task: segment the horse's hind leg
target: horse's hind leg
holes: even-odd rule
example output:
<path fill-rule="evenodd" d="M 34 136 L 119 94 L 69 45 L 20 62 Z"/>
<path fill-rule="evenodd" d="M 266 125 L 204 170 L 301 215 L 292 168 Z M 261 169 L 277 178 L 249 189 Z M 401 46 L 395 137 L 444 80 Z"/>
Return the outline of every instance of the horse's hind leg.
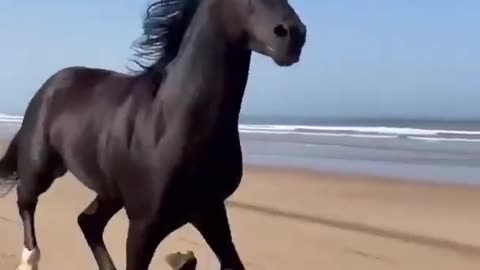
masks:
<path fill-rule="evenodd" d="M 39 180 L 33 178 L 27 178 L 21 179 L 21 183 L 17 187 L 17 203 L 20 217 L 22 219 L 24 235 L 24 248 L 21 255 L 21 262 L 17 269 L 20 270 L 36 270 L 38 267 L 38 263 L 40 259 L 40 250 L 38 249 L 35 231 L 34 216 L 38 200 L 38 195 L 34 186 L 34 183 Z"/>
<path fill-rule="evenodd" d="M 53 182 L 55 178 L 53 174 L 38 174 L 25 178 L 21 178 L 17 190 L 17 202 L 19 213 L 23 223 L 24 235 L 24 249 L 22 253 L 21 262 L 17 270 L 36 270 L 38 267 L 38 263 L 40 259 L 40 251 L 37 244 L 34 221 L 34 217 L 39 195 L 47 190 Z"/>
<path fill-rule="evenodd" d="M 194 227 L 198 230 L 217 257 L 221 265 L 221 269 L 244 270 L 245 268 L 241 260 L 235 247 L 231 236 L 231 232 L 225 205 L 219 202 L 218 204 L 213 207 L 207 209 L 202 213 L 195 217 L 191 222 Z"/>
<path fill-rule="evenodd" d="M 38 269 L 38 263 L 40 259 L 40 251 L 37 244 L 34 221 L 35 212 L 38 201 L 38 197 L 50 187 L 55 179 L 65 174 L 66 170 L 63 164 L 55 153 L 44 144 L 39 144 L 35 147 L 32 147 L 24 152 L 20 151 L 19 160 L 19 168 L 18 170 L 20 179 L 17 188 L 17 203 L 20 216 L 22 220 L 24 233 L 24 248 L 22 253 L 21 262 L 17 269 L 20 270 L 34 270 Z"/>
<path fill-rule="evenodd" d="M 103 233 L 106 226 L 110 219 L 122 208 L 122 204 L 120 201 L 104 199 L 98 196 L 97 196 L 93 202 L 78 216 L 78 223 L 92 252 L 100 270 L 116 270 L 115 266 L 106 248 L 103 238 Z"/>

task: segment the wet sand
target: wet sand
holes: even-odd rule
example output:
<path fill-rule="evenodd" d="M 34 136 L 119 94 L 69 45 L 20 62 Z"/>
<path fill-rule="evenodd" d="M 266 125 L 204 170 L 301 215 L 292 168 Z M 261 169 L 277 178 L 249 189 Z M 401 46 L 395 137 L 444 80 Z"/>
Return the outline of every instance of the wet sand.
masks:
<path fill-rule="evenodd" d="M 357 270 L 412 269 L 480 269 L 480 189 L 471 187 L 425 184 L 357 176 L 346 176 L 297 170 L 258 168 L 248 167 L 240 188 L 228 202 L 234 239 L 248 269 L 273 269 L 280 270 L 303 269 L 353 269 Z M 76 181 L 70 174 L 57 180 L 52 188 L 41 198 L 37 213 L 37 234 L 42 253 L 41 269 L 55 270 L 72 269 L 97 269 L 89 250 L 76 223 L 76 217 L 95 195 Z M 22 247 L 22 232 L 15 204 L 15 192 L 0 200 L 0 270 L 15 269 Z M 150 269 L 169 269 L 163 259 L 165 254 L 176 251 L 193 250 L 199 259 L 199 269 L 212 270 L 219 268 L 216 259 L 197 232 L 191 226 L 185 226 L 168 237 L 158 249 Z M 113 218 L 106 230 L 106 241 L 119 270 L 124 268 L 125 262 L 125 246 L 127 223 L 123 210 Z"/>

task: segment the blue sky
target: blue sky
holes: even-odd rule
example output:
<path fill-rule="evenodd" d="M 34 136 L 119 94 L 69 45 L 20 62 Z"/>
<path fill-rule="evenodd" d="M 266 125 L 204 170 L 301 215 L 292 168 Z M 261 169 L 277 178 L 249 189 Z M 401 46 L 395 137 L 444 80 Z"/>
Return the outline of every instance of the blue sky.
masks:
<path fill-rule="evenodd" d="M 301 63 L 291 68 L 277 68 L 270 59 L 255 55 L 243 110 L 246 114 L 288 115 L 322 117 L 390 117 L 445 118 L 480 118 L 480 37 L 478 28 L 480 24 L 480 1 L 476 0 L 321 0 L 290 0 L 308 27 L 308 37 Z M 70 65 L 83 65 L 124 71 L 131 53 L 130 44 L 140 33 L 140 22 L 147 0 L 103 0 L 63 1 L 55 0 L 33 1 L 1 0 L 0 5 L 0 112 L 22 113 L 32 95 L 48 77 L 57 70 Z"/>

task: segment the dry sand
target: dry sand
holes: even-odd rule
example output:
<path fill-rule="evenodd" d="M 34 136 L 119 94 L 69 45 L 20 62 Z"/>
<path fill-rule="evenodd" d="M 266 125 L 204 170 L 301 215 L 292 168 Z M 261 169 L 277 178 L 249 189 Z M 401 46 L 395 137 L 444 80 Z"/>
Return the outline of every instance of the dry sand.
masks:
<path fill-rule="evenodd" d="M 311 173 L 303 171 L 248 168 L 240 188 L 229 201 L 229 213 L 235 241 L 248 269 L 273 269 L 277 270 L 308 269 L 352 269 L 356 270 L 415 269 L 446 269 L 457 270 L 480 269 L 480 189 L 469 187 L 423 184 L 375 179 L 366 177 Z M 37 234 L 42 253 L 40 269 L 53 270 L 97 269 L 89 250 L 76 223 L 76 217 L 95 195 L 75 181 L 70 174 L 60 180 L 41 198 L 37 213 Z M 22 247 L 22 233 L 15 204 L 15 192 L 0 201 L 0 270 L 14 269 Z M 150 269 L 169 269 L 162 257 L 169 252 L 193 250 L 199 259 L 199 269 L 212 270 L 218 269 L 218 263 L 198 233 L 191 226 L 185 226 L 167 238 L 160 246 Z M 123 210 L 113 218 L 106 231 L 106 240 L 119 269 L 124 269 L 125 245 L 127 223 Z"/>

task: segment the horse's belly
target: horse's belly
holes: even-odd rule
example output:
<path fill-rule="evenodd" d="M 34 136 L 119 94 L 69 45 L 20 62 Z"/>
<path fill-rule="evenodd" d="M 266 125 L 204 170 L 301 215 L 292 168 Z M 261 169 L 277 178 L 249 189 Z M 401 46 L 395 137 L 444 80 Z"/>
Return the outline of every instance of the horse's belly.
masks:
<path fill-rule="evenodd" d="M 94 191 L 99 194 L 107 195 L 111 192 L 108 187 L 105 177 L 101 169 L 94 153 L 95 148 L 91 144 L 90 146 L 86 145 L 84 149 L 93 154 L 89 154 L 74 152 L 63 155 L 66 167 L 72 174 L 76 178 L 88 188 Z"/>

